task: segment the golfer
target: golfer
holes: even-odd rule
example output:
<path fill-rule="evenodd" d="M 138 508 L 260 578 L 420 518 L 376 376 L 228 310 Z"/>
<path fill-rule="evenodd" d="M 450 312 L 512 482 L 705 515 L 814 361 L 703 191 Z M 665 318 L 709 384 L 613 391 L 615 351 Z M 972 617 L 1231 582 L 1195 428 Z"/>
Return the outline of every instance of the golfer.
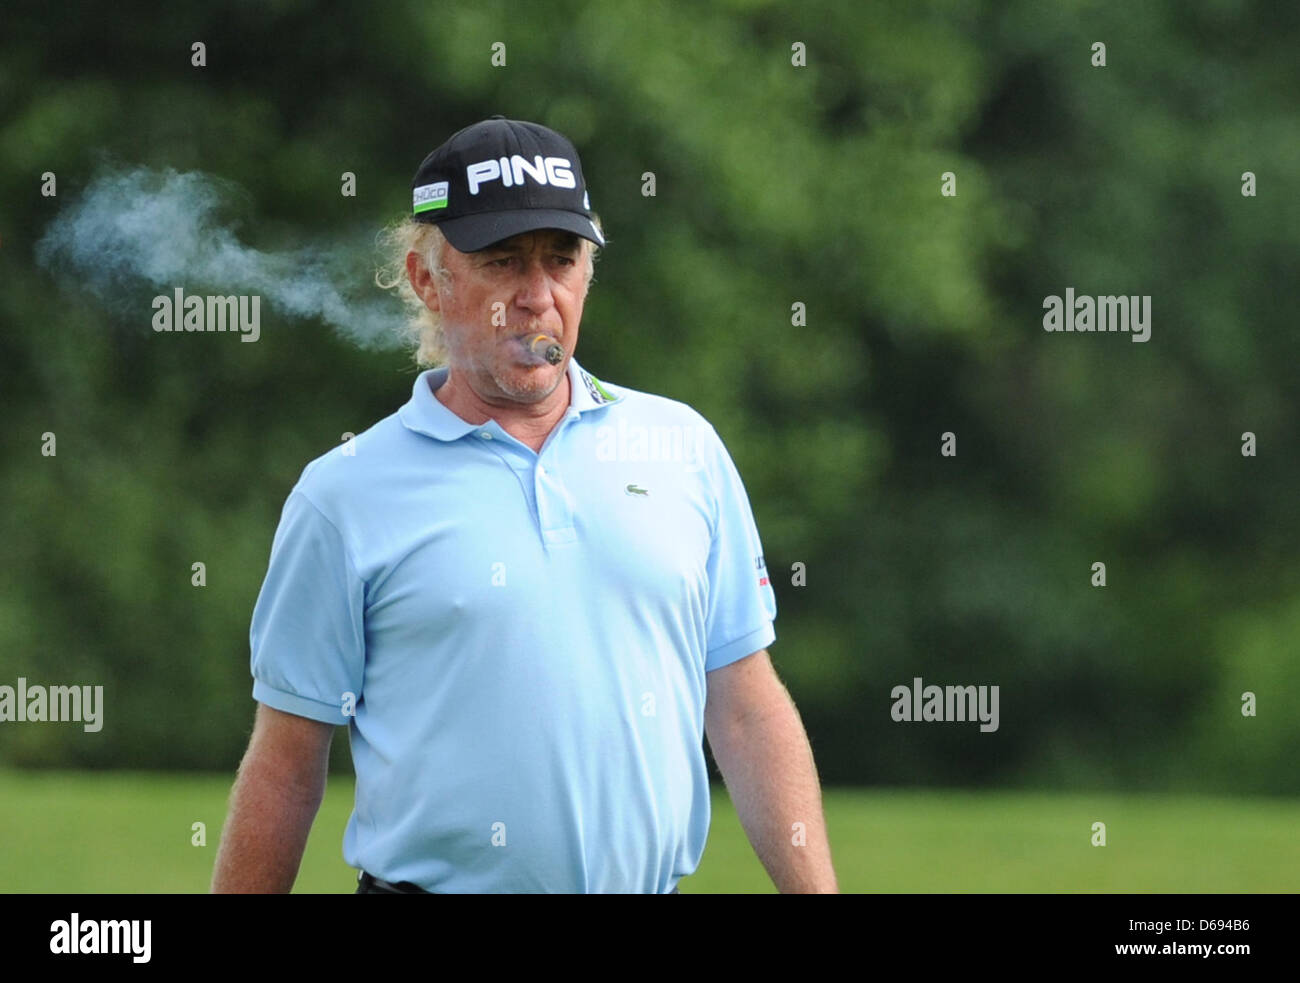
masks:
<path fill-rule="evenodd" d="M 574 358 L 597 246 L 605 243 L 573 144 L 544 126 L 497 116 L 460 130 L 422 162 L 414 179 L 412 215 L 390 235 L 404 273 L 399 286 L 415 309 L 418 374 L 409 400 L 398 411 L 307 465 L 285 503 L 250 628 L 255 727 L 235 784 L 211 887 L 218 892 L 288 892 L 325 787 L 329 746 L 336 727 L 347 724 L 356 776 L 355 804 L 343 838 L 343 858 L 358 871 L 358 893 L 671 893 L 699 864 L 711 820 L 705 735 L 760 862 L 780 892 L 836 892 L 814 761 L 799 716 L 769 660 L 776 603 L 742 479 L 713 427 L 686 404 L 600 381 Z"/>

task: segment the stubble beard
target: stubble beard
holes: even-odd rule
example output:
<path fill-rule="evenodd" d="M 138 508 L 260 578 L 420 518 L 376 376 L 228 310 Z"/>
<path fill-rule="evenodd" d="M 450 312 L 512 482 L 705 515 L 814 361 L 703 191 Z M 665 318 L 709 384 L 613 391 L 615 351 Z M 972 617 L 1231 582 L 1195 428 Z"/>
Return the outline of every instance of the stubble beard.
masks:
<path fill-rule="evenodd" d="M 567 359 L 556 367 L 541 361 L 532 361 L 516 349 L 518 332 L 512 332 L 498 340 L 477 367 L 481 375 L 490 379 L 494 390 L 500 397 L 523 403 L 535 403 L 546 399 L 562 384 L 567 368 Z"/>
<path fill-rule="evenodd" d="M 556 390 L 563 380 L 564 372 L 561 367 L 544 364 L 533 367 L 509 366 L 503 370 L 498 364 L 494 364 L 489 374 L 498 392 L 510 399 L 522 402 L 537 402 L 543 400 Z"/>

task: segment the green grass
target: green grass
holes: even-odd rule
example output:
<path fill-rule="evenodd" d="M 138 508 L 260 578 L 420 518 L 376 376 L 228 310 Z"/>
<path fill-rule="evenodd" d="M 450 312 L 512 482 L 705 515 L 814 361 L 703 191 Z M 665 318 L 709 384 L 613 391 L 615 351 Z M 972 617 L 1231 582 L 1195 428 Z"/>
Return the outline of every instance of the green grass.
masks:
<path fill-rule="evenodd" d="M 826 792 L 827 820 L 842 890 L 857 892 L 1248 893 L 1300 891 L 1300 801 L 1282 800 L 1033 793 L 831 789 Z M 42 774 L 0 772 L 0 889 L 10 893 L 206 892 L 232 776 L 61 772 Z M 762 893 L 774 890 L 748 843 L 724 791 L 715 792 L 712 832 L 698 873 L 682 882 L 681 892 Z M 296 891 L 345 894 L 353 890 L 355 874 L 341 859 L 341 835 L 351 807 L 351 778 L 333 778 L 307 847 Z M 1106 822 L 1107 846 L 1091 847 L 1091 824 Z M 206 823 L 206 846 L 191 845 L 194 822 Z"/>

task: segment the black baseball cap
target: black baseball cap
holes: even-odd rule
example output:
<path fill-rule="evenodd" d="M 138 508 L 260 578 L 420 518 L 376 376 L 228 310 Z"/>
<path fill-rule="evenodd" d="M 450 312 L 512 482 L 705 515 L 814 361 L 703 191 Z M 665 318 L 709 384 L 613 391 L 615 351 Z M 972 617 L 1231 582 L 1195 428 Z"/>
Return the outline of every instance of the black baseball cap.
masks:
<path fill-rule="evenodd" d="M 458 131 L 422 161 L 413 180 L 413 220 L 437 224 L 453 247 L 462 252 L 476 252 L 502 240 L 535 229 L 553 228 L 572 232 L 603 247 L 606 242 L 594 222 L 578 155 L 572 143 L 559 133 L 542 125 L 496 115 Z"/>

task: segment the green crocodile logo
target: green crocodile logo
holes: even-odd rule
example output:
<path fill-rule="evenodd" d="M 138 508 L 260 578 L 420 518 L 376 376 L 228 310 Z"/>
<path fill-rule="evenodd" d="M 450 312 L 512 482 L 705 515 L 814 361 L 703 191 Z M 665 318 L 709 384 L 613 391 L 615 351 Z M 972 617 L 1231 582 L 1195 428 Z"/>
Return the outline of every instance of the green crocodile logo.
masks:
<path fill-rule="evenodd" d="M 642 488 L 634 484 L 628 484 L 625 489 L 627 494 L 631 495 L 648 496 L 649 493 L 647 489 Z"/>

